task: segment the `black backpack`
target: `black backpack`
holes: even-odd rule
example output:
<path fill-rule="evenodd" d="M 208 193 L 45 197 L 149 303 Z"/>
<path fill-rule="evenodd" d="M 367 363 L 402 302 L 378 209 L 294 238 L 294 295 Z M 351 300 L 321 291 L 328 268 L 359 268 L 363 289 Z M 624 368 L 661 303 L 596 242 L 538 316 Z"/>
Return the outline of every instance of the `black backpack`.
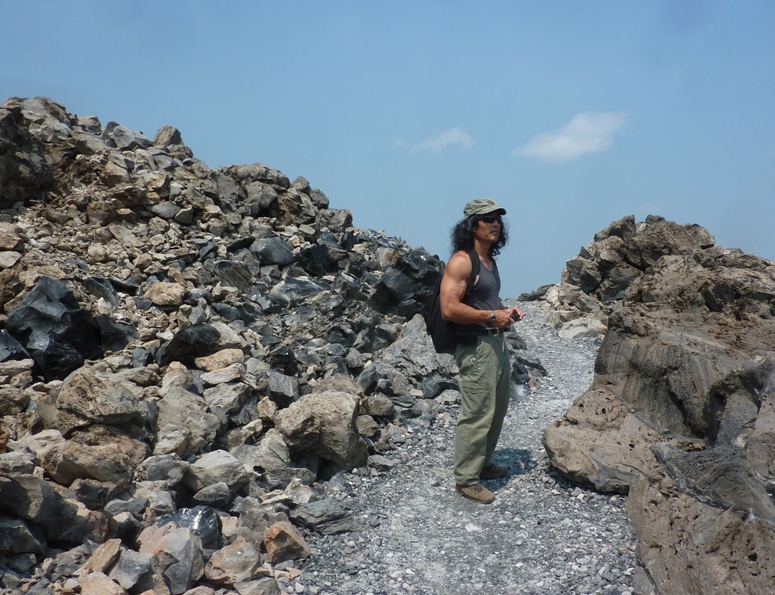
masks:
<path fill-rule="evenodd" d="M 431 337 L 436 353 L 443 353 L 454 354 L 456 346 L 455 332 L 457 325 L 442 318 L 440 302 L 440 289 L 443 273 L 437 280 L 426 308 L 423 314 L 425 319 L 427 332 Z M 480 262 L 477 252 L 472 249 L 468 254 L 472 264 L 472 270 L 463 300 L 464 304 L 469 297 L 480 271 Z"/>

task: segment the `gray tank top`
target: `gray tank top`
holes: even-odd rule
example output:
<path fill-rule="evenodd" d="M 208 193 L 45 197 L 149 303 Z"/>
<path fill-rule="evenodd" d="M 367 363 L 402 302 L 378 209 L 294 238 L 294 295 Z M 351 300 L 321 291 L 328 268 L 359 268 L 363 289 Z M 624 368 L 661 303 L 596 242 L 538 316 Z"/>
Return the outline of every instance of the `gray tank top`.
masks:
<path fill-rule="evenodd" d="M 479 268 L 479 277 L 476 281 L 473 288 L 465 301 L 466 304 L 478 310 L 498 310 L 501 306 L 500 294 L 501 286 L 501 277 L 498 271 L 498 267 L 493 259 L 492 264 L 492 271 L 488 271 L 483 264 Z M 460 325 L 459 330 L 462 332 L 471 331 L 478 328 L 492 328 L 491 323 L 483 323 L 481 324 L 472 324 Z"/>
<path fill-rule="evenodd" d="M 493 270 L 490 271 L 482 264 L 480 268 L 479 277 L 467 301 L 468 304 L 477 309 L 484 310 L 496 310 L 500 308 L 500 294 L 501 282 L 497 266 L 493 259 Z M 483 326 L 491 326 L 489 325 L 480 325 Z"/>

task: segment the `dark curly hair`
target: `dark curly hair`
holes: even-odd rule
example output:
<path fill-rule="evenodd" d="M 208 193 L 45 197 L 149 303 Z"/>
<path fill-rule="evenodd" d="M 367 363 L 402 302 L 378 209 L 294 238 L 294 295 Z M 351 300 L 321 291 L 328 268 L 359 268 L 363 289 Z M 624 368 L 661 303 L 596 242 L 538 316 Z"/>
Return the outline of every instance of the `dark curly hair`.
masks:
<path fill-rule="evenodd" d="M 474 245 L 474 230 L 476 226 L 482 218 L 482 215 L 473 215 L 458 222 L 451 231 L 451 246 L 453 254 L 461 250 L 468 251 L 472 249 Z M 501 227 L 500 234 L 497 241 L 491 244 L 488 253 L 492 259 L 499 254 L 501 249 L 505 246 L 508 240 L 508 232 L 506 222 L 501 217 Z"/>

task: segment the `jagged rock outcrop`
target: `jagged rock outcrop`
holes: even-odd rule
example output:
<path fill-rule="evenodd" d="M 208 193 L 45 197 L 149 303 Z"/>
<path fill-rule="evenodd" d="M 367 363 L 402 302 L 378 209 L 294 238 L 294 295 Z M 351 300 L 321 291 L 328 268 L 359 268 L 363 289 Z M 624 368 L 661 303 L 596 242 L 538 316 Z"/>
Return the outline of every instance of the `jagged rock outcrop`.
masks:
<path fill-rule="evenodd" d="M 83 592 L 194 593 L 225 585 L 242 592 L 280 592 L 275 579 L 292 571 L 289 560 L 309 555 L 301 529 L 329 534 L 357 530 L 358 521 L 319 481 L 360 465 L 368 474 L 391 468 L 391 446 L 402 439 L 402 422 L 433 425 L 441 392 L 456 387 L 454 359 L 434 353 L 419 314 L 443 265 L 438 258 L 384 234 L 356 228 L 349 210 L 331 208 L 323 192 L 259 163 L 209 169 L 168 125 L 150 137 L 114 122 L 76 116 L 48 98 L 10 98 L 0 108 L 0 508 L 0 590 L 27 590 L 34 586 Z M 46 557 L 53 548 L 62 551 L 58 562 Z"/>
<path fill-rule="evenodd" d="M 772 463 L 775 445 L 775 263 L 734 250 L 711 246 L 712 238 L 704 229 L 651 219 L 651 229 L 638 235 L 626 219 L 612 225 L 623 233 L 603 232 L 609 245 L 618 246 L 619 266 L 637 266 L 640 274 L 625 288 L 608 316 L 608 331 L 597 354 L 594 385 L 576 400 L 570 410 L 545 431 L 543 442 L 553 464 L 570 479 L 599 490 L 628 493 L 627 509 L 639 539 L 640 585 L 643 592 L 672 593 L 763 593 L 771 590 L 775 575 L 772 569 L 775 508 L 771 496 L 775 482 Z M 606 298 L 605 277 L 586 272 L 587 288 Z M 613 262 L 615 257 L 598 250 L 585 263 Z M 582 283 L 582 274 L 573 278 Z"/>
<path fill-rule="evenodd" d="M 532 297 L 542 297 L 555 308 L 550 317 L 551 322 L 563 337 L 595 336 L 605 334 L 608 327 L 608 318 L 612 308 L 623 299 L 628 288 L 661 257 L 667 255 L 683 255 L 710 248 L 715 244 L 715 239 L 706 229 L 694 224 L 680 225 L 658 216 L 649 215 L 644 222 L 636 223 L 633 216 L 625 217 L 610 224 L 606 229 L 597 233 L 589 244 L 581 249 L 578 255 L 567 262 L 558 285 L 545 287 Z"/>

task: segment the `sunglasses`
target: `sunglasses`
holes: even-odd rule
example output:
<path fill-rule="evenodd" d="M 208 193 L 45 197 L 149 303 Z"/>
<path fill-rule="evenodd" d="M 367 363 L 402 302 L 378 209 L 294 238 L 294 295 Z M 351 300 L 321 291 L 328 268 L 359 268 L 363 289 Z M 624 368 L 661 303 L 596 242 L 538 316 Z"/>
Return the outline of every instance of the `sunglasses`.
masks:
<path fill-rule="evenodd" d="M 502 223 L 502 221 L 501 216 L 497 215 L 489 215 L 485 216 L 482 216 L 479 220 L 486 223 L 490 224 L 495 222 Z"/>

